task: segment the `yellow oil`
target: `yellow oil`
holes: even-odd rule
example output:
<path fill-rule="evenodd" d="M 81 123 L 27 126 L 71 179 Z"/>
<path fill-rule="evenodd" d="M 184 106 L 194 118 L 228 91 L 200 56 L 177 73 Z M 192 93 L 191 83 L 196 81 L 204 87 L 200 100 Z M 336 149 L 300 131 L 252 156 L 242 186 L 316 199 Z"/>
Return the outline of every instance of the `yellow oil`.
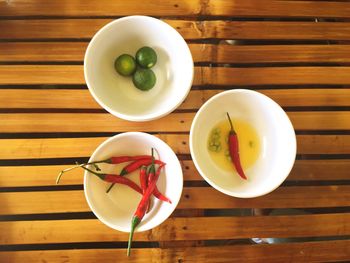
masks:
<path fill-rule="evenodd" d="M 210 156 L 217 166 L 227 171 L 234 171 L 235 169 L 230 157 L 229 158 L 229 153 L 228 138 L 230 129 L 230 125 L 227 119 L 216 124 L 212 129 L 209 135 L 208 142 L 208 150 Z M 239 146 L 239 153 L 242 166 L 244 171 L 250 167 L 255 163 L 259 156 L 261 148 L 261 144 L 258 135 L 256 131 L 249 123 L 239 120 L 232 120 L 234 128 L 237 134 Z M 219 143 L 220 147 L 214 145 L 213 146 L 214 140 L 216 145 Z M 220 130 L 219 136 L 215 135 Z M 213 138 L 216 136 L 216 139 Z"/>

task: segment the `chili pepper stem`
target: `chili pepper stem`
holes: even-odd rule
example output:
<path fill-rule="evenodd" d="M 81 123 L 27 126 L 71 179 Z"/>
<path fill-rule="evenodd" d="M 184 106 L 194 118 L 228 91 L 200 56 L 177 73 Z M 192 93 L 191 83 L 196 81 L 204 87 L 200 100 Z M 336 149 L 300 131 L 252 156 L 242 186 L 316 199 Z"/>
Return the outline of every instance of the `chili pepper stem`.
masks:
<path fill-rule="evenodd" d="M 155 163 L 154 162 L 155 158 L 154 157 L 154 149 L 152 146 L 151 151 L 152 161 L 152 165 L 153 167 Z"/>
<path fill-rule="evenodd" d="M 81 168 L 82 168 L 97 176 L 103 180 L 106 174 L 100 173 L 95 172 L 90 169 L 86 168 L 85 166 L 81 166 Z"/>
<path fill-rule="evenodd" d="M 114 183 L 112 183 L 106 191 L 106 193 L 109 193 L 112 188 L 114 187 Z"/>
<path fill-rule="evenodd" d="M 61 178 L 64 173 L 70 171 L 74 169 L 79 168 L 83 166 L 90 165 L 94 165 L 100 163 L 110 163 L 110 159 L 106 159 L 106 160 L 91 162 L 88 163 L 78 164 L 72 167 L 62 170 L 59 174 L 56 180 L 56 184 L 59 184 Z"/>
<path fill-rule="evenodd" d="M 127 252 L 127 256 L 130 256 L 131 242 L 132 244 L 133 235 L 136 227 L 137 227 L 141 220 L 136 216 L 133 216 L 131 224 L 131 228 L 129 236 Z"/>
<path fill-rule="evenodd" d="M 232 122 L 230 116 L 228 112 L 226 112 L 230 125 L 230 132 L 231 132 L 235 134 L 236 134 L 235 130 L 234 130 Z"/>

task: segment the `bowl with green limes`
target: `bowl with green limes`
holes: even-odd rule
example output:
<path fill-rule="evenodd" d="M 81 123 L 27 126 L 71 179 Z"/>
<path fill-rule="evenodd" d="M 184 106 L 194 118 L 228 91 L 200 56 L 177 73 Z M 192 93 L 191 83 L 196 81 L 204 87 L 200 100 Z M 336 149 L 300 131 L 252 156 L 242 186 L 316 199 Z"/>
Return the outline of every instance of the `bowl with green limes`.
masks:
<path fill-rule="evenodd" d="M 94 35 L 87 48 L 84 59 L 84 75 L 89 90 L 94 99 L 105 109 L 112 114 L 120 118 L 131 121 L 148 121 L 160 118 L 175 110 L 185 99 L 192 85 L 194 68 L 191 53 L 184 39 L 173 27 L 158 19 L 146 16 L 128 16 L 113 21 L 103 27 Z"/>

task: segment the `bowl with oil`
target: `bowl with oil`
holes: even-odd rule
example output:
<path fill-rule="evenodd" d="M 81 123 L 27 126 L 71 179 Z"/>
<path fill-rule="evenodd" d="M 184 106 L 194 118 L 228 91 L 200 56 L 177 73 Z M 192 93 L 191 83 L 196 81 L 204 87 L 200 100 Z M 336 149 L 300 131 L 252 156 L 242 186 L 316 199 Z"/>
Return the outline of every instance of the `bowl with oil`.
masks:
<path fill-rule="evenodd" d="M 235 89 L 222 92 L 214 96 L 204 103 L 195 116 L 191 126 L 190 137 L 190 150 L 193 161 L 201 176 L 213 187 L 221 192 L 234 197 L 247 198 L 262 196 L 274 190 L 286 179 L 292 168 L 296 157 L 296 136 L 291 122 L 284 110 L 272 99 L 258 92 L 244 89 Z M 247 180 L 242 179 L 238 174 L 230 157 L 228 139 L 230 128 L 227 113 L 230 115 L 238 140 L 240 161 Z"/>

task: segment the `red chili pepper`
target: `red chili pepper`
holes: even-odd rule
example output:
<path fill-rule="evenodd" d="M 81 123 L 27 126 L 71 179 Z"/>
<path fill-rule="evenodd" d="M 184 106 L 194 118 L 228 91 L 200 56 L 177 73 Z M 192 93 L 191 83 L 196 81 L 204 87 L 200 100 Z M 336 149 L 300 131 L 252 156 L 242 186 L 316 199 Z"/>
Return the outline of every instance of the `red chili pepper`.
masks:
<path fill-rule="evenodd" d="M 119 175 L 123 176 L 132 172 L 133 172 L 142 166 L 147 166 L 151 164 L 152 163 L 152 159 L 139 159 L 129 164 L 122 169 Z M 154 163 L 159 164 L 164 164 L 162 161 L 158 160 L 154 160 Z M 106 193 L 107 193 L 113 188 L 114 184 L 113 184 L 107 189 Z"/>
<path fill-rule="evenodd" d="M 146 166 L 142 166 L 140 170 L 140 183 L 143 194 L 146 191 L 147 187 L 147 168 Z"/>
<path fill-rule="evenodd" d="M 147 167 L 145 166 L 141 166 L 140 173 L 140 182 L 143 195 L 144 194 L 147 188 L 148 183 L 147 180 Z M 151 204 L 150 200 L 151 201 L 150 199 L 148 203 L 147 212 L 146 212 L 147 214 L 150 208 L 150 202 Z"/>
<path fill-rule="evenodd" d="M 171 204 L 172 203 L 170 199 L 161 193 L 158 188 L 156 184 L 154 191 L 153 190 L 153 195 L 160 200 L 167 202 Z M 148 183 L 149 183 L 153 180 L 152 179 L 149 175 L 148 179 Z M 160 173 L 160 170 L 159 171 Z"/>
<path fill-rule="evenodd" d="M 128 174 L 136 170 L 142 166 L 147 166 L 151 164 L 152 164 L 152 159 L 139 159 L 141 160 L 137 160 L 131 163 L 126 166 L 121 170 L 120 175 L 122 176 L 126 174 Z M 154 164 L 158 164 L 161 165 L 165 163 L 159 160 L 154 160 Z"/>
<path fill-rule="evenodd" d="M 230 124 L 229 141 L 229 150 L 231 158 L 236 170 L 240 177 L 246 180 L 247 180 L 247 178 L 242 168 L 240 160 L 239 151 L 239 146 L 237 134 L 233 128 L 232 122 L 228 112 L 227 111 L 227 116 Z"/>
<path fill-rule="evenodd" d="M 133 189 L 142 195 L 143 193 L 142 189 L 135 183 L 129 179 L 121 176 L 119 175 L 112 174 L 98 173 L 91 170 L 83 166 L 82 167 L 82 168 L 97 176 L 101 179 L 107 182 L 113 183 L 117 183 L 121 184 L 126 185 Z"/>
<path fill-rule="evenodd" d="M 156 186 L 153 192 L 153 195 L 160 200 L 167 202 L 171 204 L 172 204 L 171 200 L 167 197 L 161 193 L 157 187 L 158 186 Z"/>
<path fill-rule="evenodd" d="M 151 160 L 151 156 L 149 155 L 140 155 L 136 156 L 124 156 L 112 157 L 105 162 L 113 164 L 118 164 L 126 162 L 135 161 L 142 159 L 146 159 Z"/>
<path fill-rule="evenodd" d="M 158 178 L 160 174 L 161 170 L 165 164 L 160 165 L 156 173 L 154 164 L 155 162 L 153 158 L 152 163 L 149 175 L 152 179 L 150 183 L 149 183 L 145 192 L 132 218 L 131 225 L 131 229 L 129 237 L 127 253 L 128 257 L 130 255 L 130 251 L 131 245 L 132 240 L 135 229 L 139 224 L 144 216 L 147 210 L 147 205 L 149 201 L 151 195 L 152 195 L 156 185 Z M 153 147 L 152 149 L 152 158 L 153 156 Z"/>

